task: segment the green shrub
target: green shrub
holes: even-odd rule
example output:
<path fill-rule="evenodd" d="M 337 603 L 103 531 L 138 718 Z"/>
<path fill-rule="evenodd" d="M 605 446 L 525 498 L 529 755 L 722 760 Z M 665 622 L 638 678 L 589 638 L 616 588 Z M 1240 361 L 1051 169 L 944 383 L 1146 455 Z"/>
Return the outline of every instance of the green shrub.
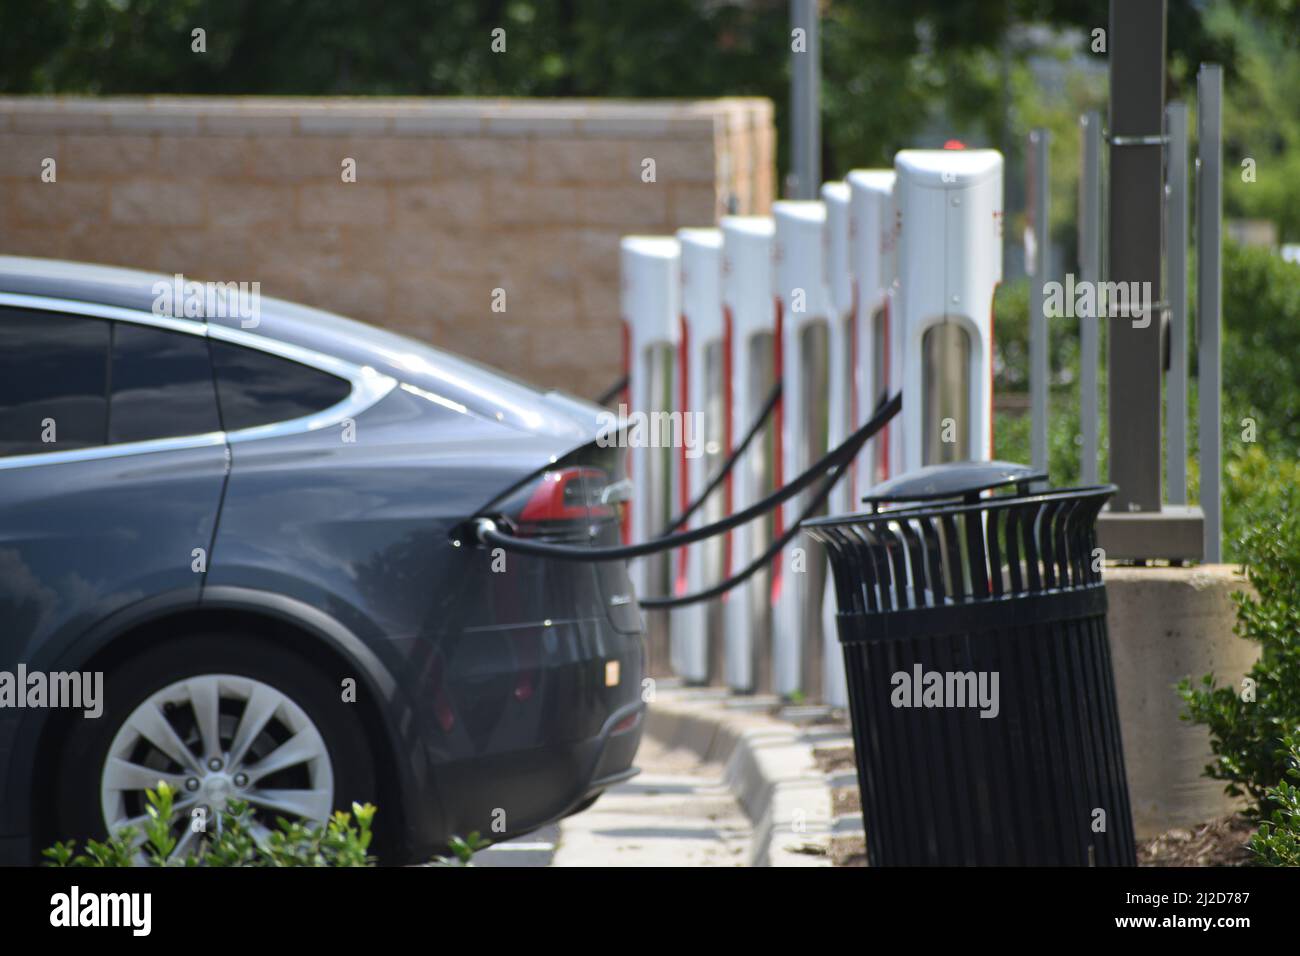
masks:
<path fill-rule="evenodd" d="M 1081 479 L 1081 456 L 1083 444 L 1077 392 L 1058 388 L 1052 390 L 1049 400 L 1048 450 L 1048 470 L 1050 483 L 1054 486 L 1065 487 L 1077 485 Z M 1031 418 L 1029 414 L 1012 414 L 996 411 L 994 419 L 994 459 L 1029 464 L 1031 457 Z M 1099 474 L 1104 479 L 1106 463 L 1104 446 L 1099 457 Z"/>
<path fill-rule="evenodd" d="M 1249 559 L 1241 549 L 1245 528 L 1259 520 L 1268 520 L 1288 506 L 1290 491 L 1300 483 L 1300 267 L 1284 261 L 1266 249 L 1250 248 L 1224 243 L 1224 317 L 1222 427 L 1223 449 L 1223 540 L 1225 561 L 1244 562 Z M 1188 464 L 1189 500 L 1199 501 L 1200 488 L 1196 430 L 1198 395 L 1194 380 L 1190 394 L 1191 447 Z"/>
<path fill-rule="evenodd" d="M 1264 818 L 1276 808 L 1269 792 L 1287 774 L 1289 757 L 1281 742 L 1288 737 L 1300 736 L 1300 489 L 1293 485 L 1278 491 L 1278 499 L 1246 506 L 1237 547 L 1246 562 L 1246 575 L 1256 594 L 1234 593 L 1238 617 L 1233 632 L 1260 645 L 1260 657 L 1248 673 L 1254 699 L 1237 686 L 1218 686 L 1213 674 L 1204 676 L 1197 687 L 1187 678 L 1178 687 L 1187 709 L 1182 717 L 1209 728 L 1214 761 L 1205 768 L 1208 777 L 1227 781 L 1226 791 L 1235 797 L 1246 793 L 1254 802 L 1253 813 Z"/>
<path fill-rule="evenodd" d="M 1065 487 L 1079 484 L 1081 473 L 1082 434 L 1080 424 L 1079 380 L 1080 364 L 1078 319 L 1056 318 L 1049 321 L 1048 354 L 1050 372 L 1048 430 L 1048 478 L 1053 485 Z M 1023 403 L 1028 398 L 1028 314 L 1031 291 L 1028 278 L 1009 281 L 999 286 L 994 301 L 994 369 L 995 408 L 1002 404 L 999 400 L 1017 395 Z M 994 457 L 1001 460 L 1030 463 L 1031 417 L 1027 409 L 1022 412 L 995 411 L 994 422 Z M 1105 478 L 1106 459 L 1105 375 L 1100 375 L 1099 474 Z"/>
<path fill-rule="evenodd" d="M 1243 550 L 1247 529 L 1258 523 L 1272 523 L 1276 516 L 1295 506 L 1294 488 L 1300 487 L 1300 460 L 1290 456 L 1273 457 L 1258 443 L 1235 442 L 1225 446 L 1223 490 L 1223 530 L 1226 560 L 1244 563 L 1248 560 Z"/>
<path fill-rule="evenodd" d="M 1029 279 L 1024 277 L 1003 282 L 996 290 L 993 305 L 993 363 L 995 391 L 1027 392 L 1029 388 L 1029 314 L 1031 290 Z M 1079 339 L 1078 320 L 1074 318 L 1054 318 L 1049 321 L 1048 358 L 1052 386 L 1070 386 L 1076 393 L 1079 364 Z"/>
<path fill-rule="evenodd" d="M 435 857 L 432 865 L 449 867 L 462 866 L 473 866 L 472 859 L 475 853 L 490 846 L 490 842 L 482 839 L 476 830 L 463 839 L 457 836 L 450 837 L 449 846 L 453 855 Z"/>
<path fill-rule="evenodd" d="M 1249 845 L 1261 865 L 1295 867 L 1300 866 L 1300 788 L 1283 779 L 1274 787 L 1268 789 L 1266 793 L 1270 804 L 1274 807 L 1270 820 L 1261 823 L 1258 831 L 1252 838 Z M 1284 740 L 1287 756 L 1286 776 L 1300 781 L 1300 738 L 1289 737 Z"/>
<path fill-rule="evenodd" d="M 1228 241 L 1224 244 L 1223 273 L 1224 335 L 1222 357 L 1224 413 L 1227 445 L 1240 439 L 1241 419 L 1249 417 L 1257 422 L 1259 444 L 1275 459 L 1300 456 L 1300 266 L 1286 262 L 1269 249 L 1242 247 Z"/>
<path fill-rule="evenodd" d="M 135 827 L 124 827 L 104 841 L 87 840 L 85 852 L 76 852 L 75 841 L 60 842 L 42 852 L 52 867 L 102 867 L 133 866 L 143 860 L 152 866 L 267 867 L 369 867 L 376 862 L 367 854 L 372 838 L 371 826 L 376 810 L 375 806 L 353 804 L 351 813 L 336 811 L 324 827 L 278 819 L 276 830 L 260 845 L 252 835 L 249 805 L 233 801 L 223 813 L 215 833 L 206 833 L 197 851 L 178 857 L 173 854 L 178 842 L 174 832 L 178 815 L 174 809 L 175 791 L 163 781 L 156 790 L 146 790 L 148 805 L 142 845 Z"/>

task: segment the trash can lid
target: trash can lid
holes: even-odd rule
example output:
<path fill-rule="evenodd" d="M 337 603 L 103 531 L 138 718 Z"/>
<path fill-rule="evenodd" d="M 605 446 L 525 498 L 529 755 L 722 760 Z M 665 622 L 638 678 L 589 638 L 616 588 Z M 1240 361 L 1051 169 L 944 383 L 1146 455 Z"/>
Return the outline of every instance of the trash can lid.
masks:
<path fill-rule="evenodd" d="M 1026 492 L 1030 483 L 1047 479 L 1047 474 L 1025 465 L 1001 461 L 967 461 L 926 466 L 888 480 L 877 485 L 862 499 L 864 503 L 875 505 L 886 503 L 928 501 L 961 497 L 971 501 L 977 500 L 982 491 L 1014 484 L 1020 493 Z"/>

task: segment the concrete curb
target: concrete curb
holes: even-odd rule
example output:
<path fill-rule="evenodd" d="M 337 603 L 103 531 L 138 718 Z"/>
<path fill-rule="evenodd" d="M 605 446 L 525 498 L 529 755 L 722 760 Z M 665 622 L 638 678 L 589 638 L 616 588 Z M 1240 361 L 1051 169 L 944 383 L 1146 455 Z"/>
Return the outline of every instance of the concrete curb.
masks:
<path fill-rule="evenodd" d="M 828 866 L 831 832 L 841 832 L 841 821 L 833 820 L 830 777 L 817 768 L 813 758 L 814 747 L 842 744 L 851 740 L 847 730 L 823 725 L 805 728 L 771 716 L 766 712 L 779 701 L 769 697 L 738 697 L 716 689 L 660 689 L 648 711 L 646 732 L 665 747 L 686 749 L 705 761 L 724 764 L 724 779 L 751 821 L 754 829 L 750 866 Z"/>

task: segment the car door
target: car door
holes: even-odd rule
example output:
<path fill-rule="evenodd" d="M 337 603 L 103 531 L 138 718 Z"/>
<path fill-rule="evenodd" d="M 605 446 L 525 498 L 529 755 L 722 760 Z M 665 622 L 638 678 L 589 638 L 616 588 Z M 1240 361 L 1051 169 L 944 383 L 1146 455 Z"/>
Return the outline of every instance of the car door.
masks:
<path fill-rule="evenodd" d="M 150 603 L 181 605 L 198 602 L 227 470 L 227 451 L 217 408 L 205 325 L 114 308 L 19 296 L 0 296 L 0 623 L 0 669 L 59 669 L 73 645 L 99 624 Z M 0 710 L 0 721 L 22 712 Z"/>

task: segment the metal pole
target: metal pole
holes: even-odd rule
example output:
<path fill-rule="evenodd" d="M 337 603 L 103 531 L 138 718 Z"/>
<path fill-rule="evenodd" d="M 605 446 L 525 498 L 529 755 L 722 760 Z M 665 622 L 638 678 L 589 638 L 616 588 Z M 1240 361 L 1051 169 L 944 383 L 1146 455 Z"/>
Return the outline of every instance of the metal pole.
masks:
<path fill-rule="evenodd" d="M 1078 235 L 1081 280 L 1097 288 L 1102 276 L 1101 247 L 1102 211 L 1101 180 L 1102 122 L 1099 112 L 1091 111 L 1081 117 L 1082 166 L 1079 187 Z M 1097 309 L 1089 316 L 1079 316 L 1080 330 L 1080 417 L 1082 444 L 1080 473 L 1082 483 L 1091 485 L 1099 481 L 1099 346 L 1100 332 Z"/>
<path fill-rule="evenodd" d="M 1169 143 L 1166 197 L 1166 276 L 1169 307 L 1169 359 L 1166 386 L 1166 499 L 1170 504 L 1185 505 L 1187 501 L 1186 461 L 1187 457 L 1187 298 L 1188 204 L 1187 175 L 1187 105 L 1182 102 L 1170 102 L 1166 109 L 1166 121 Z"/>
<path fill-rule="evenodd" d="M 817 0 L 791 0 L 791 168 L 787 191 L 788 198 L 810 200 L 817 198 L 821 180 L 820 88 L 819 41 Z"/>
<path fill-rule="evenodd" d="M 1161 508 L 1161 338 L 1157 304 L 1161 301 L 1161 267 L 1163 212 L 1163 138 L 1166 18 L 1166 0 L 1112 0 L 1110 11 L 1110 116 L 1108 248 L 1108 287 L 1121 282 L 1130 304 L 1127 315 L 1116 315 L 1118 302 L 1108 302 L 1109 432 L 1110 479 L 1119 487 L 1110 507 L 1119 512 L 1159 512 Z"/>
<path fill-rule="evenodd" d="M 1221 334 L 1222 312 L 1221 282 L 1222 184 L 1222 69 L 1219 65 L 1203 64 L 1198 75 L 1197 279 L 1200 468 L 1201 474 L 1200 501 L 1204 517 L 1204 561 L 1211 563 L 1221 562 L 1221 532 L 1222 510 L 1221 483 Z"/>
<path fill-rule="evenodd" d="M 1050 277 L 1050 214 L 1049 154 L 1050 134 L 1046 129 L 1036 129 L 1029 133 L 1029 154 L 1032 164 L 1030 179 L 1035 254 L 1033 266 L 1034 282 L 1029 321 L 1029 379 L 1031 410 L 1031 463 L 1035 469 L 1046 471 L 1048 467 L 1048 389 L 1049 381 L 1047 300 L 1046 285 Z"/>

